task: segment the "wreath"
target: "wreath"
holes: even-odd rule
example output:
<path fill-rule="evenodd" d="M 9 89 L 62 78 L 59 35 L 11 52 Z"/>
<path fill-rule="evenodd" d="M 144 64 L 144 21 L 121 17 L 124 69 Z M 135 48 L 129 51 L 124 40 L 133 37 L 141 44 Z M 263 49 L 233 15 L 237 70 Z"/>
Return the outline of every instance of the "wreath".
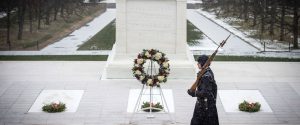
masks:
<path fill-rule="evenodd" d="M 258 112 L 260 110 L 261 104 L 258 102 L 250 102 L 243 100 L 245 101 L 239 104 L 239 109 L 240 111 L 249 112 Z"/>
<path fill-rule="evenodd" d="M 61 112 L 65 111 L 66 107 L 66 104 L 65 104 L 61 102 L 53 102 L 49 104 L 45 104 L 42 108 L 43 111 L 46 112 L 50 113 Z"/>
<path fill-rule="evenodd" d="M 148 50 L 144 49 L 143 52 L 139 53 L 136 60 L 135 58 L 134 61 L 134 65 L 132 69 L 134 77 L 138 80 L 143 84 L 145 84 L 148 86 L 160 86 L 160 83 L 165 83 L 170 72 L 170 67 L 168 58 L 164 57 L 167 55 L 158 50 L 152 49 Z M 159 70 L 158 74 L 154 75 L 150 74 L 146 74 L 148 73 L 144 71 L 144 67 L 143 66 L 146 62 L 148 59 L 152 61 L 157 62 L 159 66 Z"/>
<path fill-rule="evenodd" d="M 142 110 L 146 112 L 150 112 L 150 109 L 152 113 L 153 112 L 158 112 L 163 110 L 164 108 L 160 103 L 160 102 L 155 103 L 157 104 L 148 102 L 143 102 L 143 105 L 141 107 Z M 151 108 L 150 107 L 151 104 Z"/>

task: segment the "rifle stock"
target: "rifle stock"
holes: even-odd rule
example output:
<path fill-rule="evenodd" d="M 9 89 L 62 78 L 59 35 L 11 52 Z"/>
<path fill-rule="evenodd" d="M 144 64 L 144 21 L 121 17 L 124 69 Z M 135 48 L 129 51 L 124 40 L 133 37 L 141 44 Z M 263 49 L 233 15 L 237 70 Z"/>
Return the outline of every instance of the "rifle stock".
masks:
<path fill-rule="evenodd" d="M 190 91 L 194 92 L 196 89 L 198 85 L 199 87 L 198 82 L 200 85 L 200 82 L 199 82 L 204 74 L 206 70 L 209 66 L 213 60 L 218 51 L 219 48 L 224 46 L 226 42 L 231 35 L 231 34 L 224 40 L 223 40 L 214 52 L 209 58 L 204 65 L 203 67 L 202 65 L 202 69 L 198 75 L 196 80 L 190 88 Z"/>

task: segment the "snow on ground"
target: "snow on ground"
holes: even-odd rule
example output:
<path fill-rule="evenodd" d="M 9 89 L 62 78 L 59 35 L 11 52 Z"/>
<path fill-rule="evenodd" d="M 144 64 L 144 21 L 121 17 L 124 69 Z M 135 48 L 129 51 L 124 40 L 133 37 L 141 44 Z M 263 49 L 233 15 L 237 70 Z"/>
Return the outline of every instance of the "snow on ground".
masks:
<path fill-rule="evenodd" d="M 4 12 L 0 12 L 0 18 L 2 18 L 8 15 Z"/>
<path fill-rule="evenodd" d="M 226 30 L 218 25 L 214 23 L 210 20 L 206 18 L 194 10 L 187 10 L 187 17 L 190 22 L 191 22 L 199 29 L 209 38 L 216 44 L 218 45 L 231 33 Z M 224 49 L 224 53 L 242 53 L 240 54 L 249 53 L 254 53 L 259 52 L 259 50 L 251 45 L 245 42 L 241 39 L 233 34 L 228 40 L 226 44 L 223 49 Z M 204 48 L 203 46 L 199 46 L 199 48 Z"/>
<path fill-rule="evenodd" d="M 203 2 L 200 0 L 187 0 L 187 3 L 190 4 L 198 4 Z"/>
<path fill-rule="evenodd" d="M 80 28 L 76 30 L 66 37 L 50 45 L 39 51 L 0 51 L 0 55 L 109 55 L 110 51 L 110 50 L 100 50 L 94 51 L 96 50 L 90 51 L 77 51 L 80 45 L 81 45 L 87 41 L 100 31 L 108 24 L 115 19 L 115 13 L 116 13 L 115 9 L 107 9 L 107 11 L 102 14 L 94 19 L 90 22 Z"/>
<path fill-rule="evenodd" d="M 101 3 L 116 3 L 116 1 L 114 0 L 103 0 L 105 1 L 101 1 Z"/>
<path fill-rule="evenodd" d="M 194 45 L 195 46 L 191 46 L 188 48 L 192 51 L 202 50 L 205 51 L 211 51 L 215 50 L 218 46 L 214 43 L 207 37 L 205 36 L 203 39 L 199 40 L 198 39 L 198 44 Z"/>
<path fill-rule="evenodd" d="M 277 46 L 282 43 L 277 43 L 276 45 L 272 44 L 266 45 L 275 48 L 277 51 L 272 50 L 267 48 L 266 50 L 271 52 L 260 52 L 263 50 L 263 46 L 255 40 L 249 42 L 246 40 L 251 40 L 251 38 L 247 38 L 244 33 L 231 26 L 227 24 L 221 20 L 216 19 L 218 23 L 214 20 L 215 16 L 209 14 L 203 15 L 198 9 L 197 11 L 193 10 L 187 10 L 187 18 L 199 29 L 203 32 L 205 36 L 203 40 L 199 40 L 199 44 L 195 46 L 191 46 L 190 49 L 194 55 L 199 55 L 204 54 L 211 55 L 216 48 L 216 44 L 217 45 L 231 33 L 232 33 L 231 37 L 228 40 L 224 47 L 225 48 L 220 49 L 218 55 L 244 56 L 248 56 L 271 57 L 294 58 L 300 58 L 300 51 L 294 50 L 291 52 L 283 51 L 279 51 Z M 245 35 L 242 38 L 241 35 Z M 202 11 L 206 14 L 207 12 Z"/>
<path fill-rule="evenodd" d="M 57 53 L 61 53 L 65 52 L 68 53 L 77 51 L 78 47 L 87 41 L 100 31 L 108 24 L 115 19 L 115 13 L 116 13 L 114 9 L 109 9 L 101 15 L 95 18 L 95 19 L 88 23 L 84 26 L 75 31 L 68 36 L 62 39 L 61 40 L 50 45 L 41 50 L 43 54 L 44 53 L 48 52 Z"/>
<path fill-rule="evenodd" d="M 234 28 L 218 19 L 214 20 L 215 16 L 203 11 L 199 10 L 187 10 L 187 18 L 198 28 L 202 31 L 205 35 L 203 39 L 198 41 L 199 43 L 195 46 L 190 46 L 190 49 L 194 55 L 206 54 L 208 55 L 212 54 L 217 47 L 217 45 L 231 33 L 233 34 L 227 42 L 225 46 L 219 50 L 218 56 L 219 55 L 250 56 L 275 57 L 300 58 L 300 50 L 293 50 L 293 52 L 260 52 L 254 47 L 262 47 L 259 42 L 257 46 L 254 41 L 250 43 L 245 42 L 246 37 L 241 37 L 242 32 Z M 115 18 L 115 9 L 108 9 L 105 13 L 94 19 L 94 20 L 70 34 L 70 35 L 59 41 L 47 47 L 40 51 L 0 51 L 0 55 L 109 55 L 110 50 L 82 51 L 77 51 L 78 47 L 89 39 L 93 36 L 108 24 Z M 218 21 L 218 23 L 215 22 Z"/>
<path fill-rule="evenodd" d="M 266 47 L 265 50 L 268 51 L 287 51 L 288 49 L 288 44 L 284 44 L 279 42 L 267 40 L 260 41 L 259 39 L 256 39 L 248 37 L 248 35 L 250 35 L 252 31 L 241 31 L 236 28 L 239 26 L 232 26 L 226 23 L 227 22 L 229 22 L 228 18 L 218 19 L 215 14 L 205 11 L 204 11 L 201 9 L 196 10 L 203 16 L 220 26 L 232 33 L 234 34 L 241 39 L 250 44 L 251 44 L 257 48 L 258 48 L 263 51 L 264 49 L 264 45 L 261 43 L 265 42 L 266 43 Z"/>
<path fill-rule="evenodd" d="M 115 0 L 98 0 L 95 2 L 100 3 L 115 3 Z M 90 0 L 85 0 L 82 2 L 86 3 L 90 3 Z"/>

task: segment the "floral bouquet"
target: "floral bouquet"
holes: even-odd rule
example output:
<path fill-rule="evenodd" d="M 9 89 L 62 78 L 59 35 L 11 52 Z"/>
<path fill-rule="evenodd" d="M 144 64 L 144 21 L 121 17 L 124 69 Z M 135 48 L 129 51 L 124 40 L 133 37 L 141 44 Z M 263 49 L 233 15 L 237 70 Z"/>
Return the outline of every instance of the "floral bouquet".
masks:
<path fill-rule="evenodd" d="M 158 102 L 155 104 L 156 103 L 144 102 L 143 101 L 143 105 L 141 107 L 142 110 L 146 112 L 150 112 L 150 108 L 151 110 L 152 108 L 152 112 L 157 112 L 162 111 L 164 107 Z M 151 108 L 150 107 L 151 104 Z"/>
<path fill-rule="evenodd" d="M 243 100 L 245 101 L 239 104 L 239 109 L 240 111 L 249 112 L 258 112 L 260 110 L 261 104 L 258 102 L 250 102 Z"/>
<path fill-rule="evenodd" d="M 65 111 L 66 107 L 66 105 L 64 103 L 60 102 L 53 102 L 49 104 L 45 104 L 42 108 L 43 111 L 46 112 L 50 113 L 61 112 Z"/>

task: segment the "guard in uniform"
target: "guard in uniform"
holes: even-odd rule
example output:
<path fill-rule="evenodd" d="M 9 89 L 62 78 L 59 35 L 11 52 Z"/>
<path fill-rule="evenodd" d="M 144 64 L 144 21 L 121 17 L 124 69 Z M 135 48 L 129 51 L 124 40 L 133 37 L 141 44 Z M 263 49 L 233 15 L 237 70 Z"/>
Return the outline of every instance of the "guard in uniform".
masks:
<path fill-rule="evenodd" d="M 205 73 L 199 81 L 200 83 L 195 92 L 189 90 L 187 91 L 189 95 L 193 97 L 197 97 L 197 102 L 196 102 L 194 111 L 193 116 L 191 120 L 191 125 L 219 125 L 218 115 L 216 105 L 217 90 L 217 86 L 215 81 L 214 79 L 214 75 L 211 69 L 207 68 Z M 208 59 L 208 56 L 204 55 L 203 55 L 198 58 L 198 66 L 200 70 L 205 63 Z"/>

